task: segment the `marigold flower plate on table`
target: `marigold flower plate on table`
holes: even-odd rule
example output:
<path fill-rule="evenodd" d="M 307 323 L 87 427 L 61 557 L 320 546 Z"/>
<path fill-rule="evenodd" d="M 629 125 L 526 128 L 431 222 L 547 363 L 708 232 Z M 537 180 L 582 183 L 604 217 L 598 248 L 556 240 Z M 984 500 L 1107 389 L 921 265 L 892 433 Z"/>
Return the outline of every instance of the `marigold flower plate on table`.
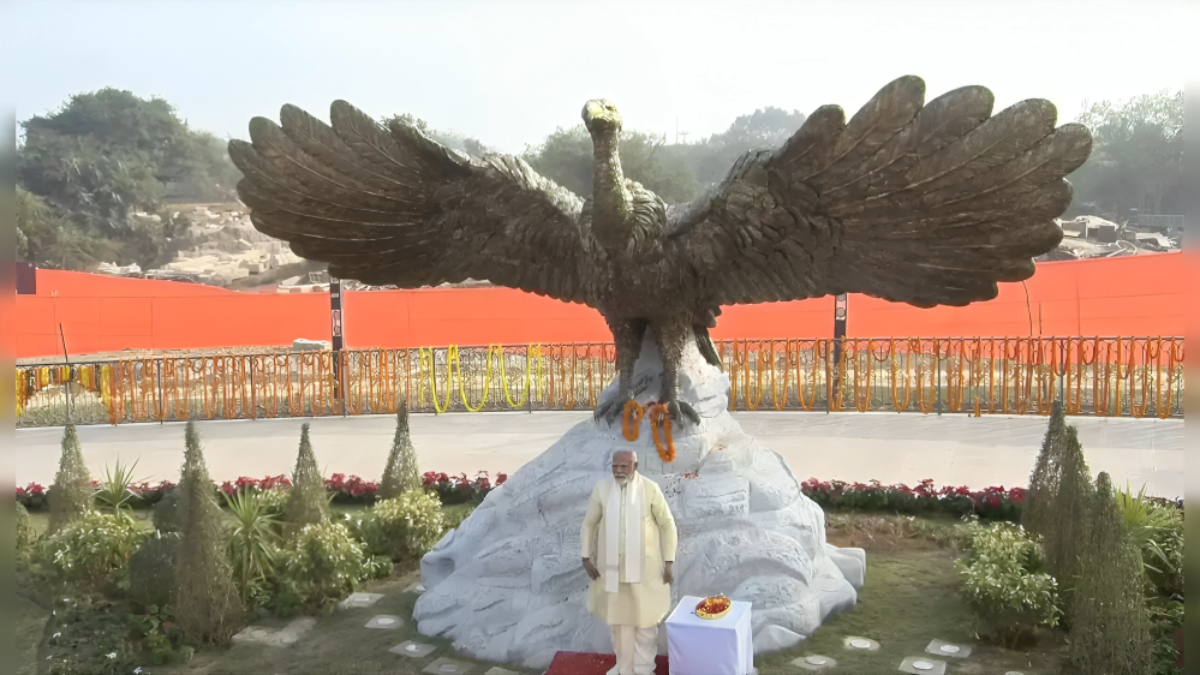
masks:
<path fill-rule="evenodd" d="M 728 598 L 722 595 L 718 595 L 704 598 L 701 602 L 697 604 L 695 613 L 699 618 L 711 620 L 719 619 L 725 616 L 730 612 L 732 604 Z"/>

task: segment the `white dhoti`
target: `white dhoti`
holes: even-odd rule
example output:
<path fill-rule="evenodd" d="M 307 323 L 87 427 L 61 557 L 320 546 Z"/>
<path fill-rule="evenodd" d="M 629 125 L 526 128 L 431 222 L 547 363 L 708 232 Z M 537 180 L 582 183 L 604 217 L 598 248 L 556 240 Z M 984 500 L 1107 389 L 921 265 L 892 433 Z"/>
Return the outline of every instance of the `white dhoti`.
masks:
<path fill-rule="evenodd" d="M 594 489 L 581 532 L 582 557 L 598 563 L 600 578 L 591 582 L 587 608 L 610 625 L 617 663 L 608 675 L 653 675 L 658 639 L 658 627 L 670 610 L 670 587 L 664 580 L 664 563 L 674 560 L 677 546 L 677 535 L 674 521 L 661 490 L 656 483 L 635 472 L 623 487 L 612 480 L 601 481 Z"/>
<path fill-rule="evenodd" d="M 629 625 L 612 625 L 611 629 L 614 651 L 617 658 L 616 664 L 606 675 L 654 675 L 657 650 L 658 625 L 642 628 Z"/>

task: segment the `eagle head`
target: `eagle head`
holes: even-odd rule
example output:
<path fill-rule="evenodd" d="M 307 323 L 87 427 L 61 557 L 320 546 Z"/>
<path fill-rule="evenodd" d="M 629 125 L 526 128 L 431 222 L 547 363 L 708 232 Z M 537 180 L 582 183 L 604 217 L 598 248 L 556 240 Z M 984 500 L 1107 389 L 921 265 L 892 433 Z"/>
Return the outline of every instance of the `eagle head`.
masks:
<path fill-rule="evenodd" d="M 587 129 L 591 134 L 620 132 L 622 125 L 622 118 L 615 104 L 605 99 L 597 99 L 586 102 L 582 112 L 582 118 Z"/>

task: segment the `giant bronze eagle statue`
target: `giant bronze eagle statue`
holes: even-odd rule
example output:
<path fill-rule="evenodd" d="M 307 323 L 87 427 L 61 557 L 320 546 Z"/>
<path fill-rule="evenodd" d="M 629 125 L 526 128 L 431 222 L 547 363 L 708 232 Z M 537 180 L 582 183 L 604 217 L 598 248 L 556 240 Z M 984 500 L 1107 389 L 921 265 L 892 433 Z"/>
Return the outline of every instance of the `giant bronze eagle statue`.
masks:
<path fill-rule="evenodd" d="M 520 158 L 496 154 L 470 157 L 441 145 L 398 119 L 385 128 L 344 101 L 331 104 L 331 127 L 289 104 L 281 110 L 281 126 L 260 116 L 250 121 L 251 142 L 230 141 L 230 155 L 245 176 L 237 188 L 257 230 L 288 241 L 299 256 L 330 263 L 330 274 L 371 284 L 417 287 L 474 278 L 596 308 L 606 318 L 617 347 L 620 395 L 597 408 L 595 416 L 613 422 L 634 394 L 633 371 L 645 330 L 651 329 L 663 362 L 662 398 L 673 420 L 700 421 L 692 406 L 678 399 L 678 369 L 685 344 L 693 332 L 706 359 L 718 363 L 708 332 L 723 305 L 786 301 L 852 292 L 923 307 L 963 305 L 996 297 L 998 282 L 1019 282 L 1034 274 L 1034 257 L 1056 248 L 1063 235 L 1055 220 L 1070 204 L 1073 189 L 1064 177 L 1085 162 L 1092 144 L 1088 130 L 1074 123 L 1055 128 L 1056 108 L 1046 100 L 1026 100 L 992 116 L 993 94 L 980 86 L 959 88 L 925 104 L 922 79 L 906 75 L 882 88 L 848 123 L 840 106 L 820 106 L 781 148 L 744 153 L 720 184 L 692 202 L 674 206 L 623 175 L 617 149 L 623 120 L 613 103 L 596 99 L 585 104 L 582 117 L 594 143 L 594 196 L 585 200 L 541 176 Z"/>

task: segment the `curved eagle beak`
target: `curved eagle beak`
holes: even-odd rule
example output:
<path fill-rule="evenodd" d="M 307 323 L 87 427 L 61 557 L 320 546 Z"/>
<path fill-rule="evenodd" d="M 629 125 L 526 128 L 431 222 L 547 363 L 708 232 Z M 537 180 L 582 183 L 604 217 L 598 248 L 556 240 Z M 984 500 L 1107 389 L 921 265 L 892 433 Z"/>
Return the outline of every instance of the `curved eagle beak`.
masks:
<path fill-rule="evenodd" d="M 614 104 L 606 100 L 601 99 L 588 101 L 583 108 L 582 117 L 586 128 L 591 132 L 618 129 L 621 125 L 621 117 Z"/>

